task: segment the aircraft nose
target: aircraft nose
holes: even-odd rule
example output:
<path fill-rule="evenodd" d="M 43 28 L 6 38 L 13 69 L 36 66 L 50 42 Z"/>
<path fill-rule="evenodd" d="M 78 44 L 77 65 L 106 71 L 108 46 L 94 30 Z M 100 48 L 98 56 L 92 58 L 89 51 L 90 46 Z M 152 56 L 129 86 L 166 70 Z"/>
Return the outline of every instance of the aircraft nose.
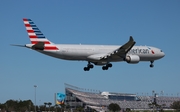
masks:
<path fill-rule="evenodd" d="M 161 50 L 160 49 L 159 56 L 161 58 L 163 58 L 165 55 L 165 53 Z"/>
<path fill-rule="evenodd" d="M 161 57 L 164 57 L 165 55 L 165 53 L 163 52 L 161 52 Z"/>
<path fill-rule="evenodd" d="M 165 55 L 165 53 L 160 49 L 158 49 L 158 56 L 159 58 L 163 58 Z"/>

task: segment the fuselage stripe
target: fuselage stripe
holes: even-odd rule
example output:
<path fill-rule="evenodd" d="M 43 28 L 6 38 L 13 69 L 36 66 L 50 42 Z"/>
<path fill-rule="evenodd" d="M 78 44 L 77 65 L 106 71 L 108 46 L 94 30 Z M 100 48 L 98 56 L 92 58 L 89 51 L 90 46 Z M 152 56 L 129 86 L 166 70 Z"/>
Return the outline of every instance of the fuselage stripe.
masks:
<path fill-rule="evenodd" d="M 59 49 L 55 46 L 45 46 L 44 50 L 57 50 Z"/>
<path fill-rule="evenodd" d="M 44 42 L 46 44 L 52 44 L 48 41 L 31 41 L 32 44 L 35 44 L 39 42 Z"/>

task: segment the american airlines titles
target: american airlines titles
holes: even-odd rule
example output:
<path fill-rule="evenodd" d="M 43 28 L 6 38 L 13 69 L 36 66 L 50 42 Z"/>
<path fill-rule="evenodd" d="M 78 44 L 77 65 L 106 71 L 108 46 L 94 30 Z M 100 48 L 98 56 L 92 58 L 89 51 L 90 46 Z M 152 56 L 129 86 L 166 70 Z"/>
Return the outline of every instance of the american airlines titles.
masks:
<path fill-rule="evenodd" d="M 149 54 L 149 52 L 150 54 L 149 49 L 143 49 L 135 48 L 137 49 L 132 49 L 128 52 L 131 54 Z"/>

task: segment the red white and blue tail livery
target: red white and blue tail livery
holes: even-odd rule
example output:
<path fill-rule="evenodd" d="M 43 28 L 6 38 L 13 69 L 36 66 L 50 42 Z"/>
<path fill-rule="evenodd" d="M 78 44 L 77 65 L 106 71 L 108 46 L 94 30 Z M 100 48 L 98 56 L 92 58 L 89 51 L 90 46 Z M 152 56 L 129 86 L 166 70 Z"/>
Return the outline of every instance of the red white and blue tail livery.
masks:
<path fill-rule="evenodd" d="M 46 38 L 45 37 L 41 31 L 39 29 L 34 23 L 31 19 L 24 19 L 26 18 L 23 19 L 24 23 L 25 26 L 29 37 L 32 44 L 38 44 L 40 42 L 44 43 L 44 50 L 58 50 L 58 48 L 51 42 Z"/>
<path fill-rule="evenodd" d="M 164 52 L 158 48 L 149 46 L 134 46 L 136 42 L 134 40 L 132 36 L 131 35 L 128 42 L 127 42 L 123 45 L 84 45 L 64 44 L 55 44 L 48 40 L 31 19 L 25 19 L 27 18 L 23 19 L 27 32 L 31 42 L 31 44 L 20 45 L 16 45 L 14 46 L 26 47 L 34 50 L 44 54 L 50 56 L 61 59 L 68 60 L 72 60 L 79 61 L 79 60 L 88 62 L 87 66 L 84 67 L 84 71 L 88 71 L 94 67 L 94 65 L 101 65 L 103 70 L 107 70 L 112 67 L 112 62 L 126 62 L 130 64 L 135 64 L 140 62 L 141 61 L 149 61 L 150 63 L 150 67 L 154 67 L 153 62 L 156 60 L 160 59 L 165 56 Z"/>

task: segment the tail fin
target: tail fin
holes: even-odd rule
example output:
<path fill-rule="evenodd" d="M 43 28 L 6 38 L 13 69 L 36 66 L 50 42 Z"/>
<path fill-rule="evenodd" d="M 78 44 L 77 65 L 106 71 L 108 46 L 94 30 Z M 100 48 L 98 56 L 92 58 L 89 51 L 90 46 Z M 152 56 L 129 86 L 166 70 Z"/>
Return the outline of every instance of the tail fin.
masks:
<path fill-rule="evenodd" d="M 34 23 L 31 19 L 23 19 L 27 32 L 29 36 L 30 40 L 32 44 L 35 44 L 39 42 L 44 42 L 45 44 L 49 44 L 53 43 L 51 42 L 46 38 L 45 37 L 43 34 Z"/>
<path fill-rule="evenodd" d="M 55 45 L 54 46 L 52 42 L 48 40 L 38 28 L 31 19 L 24 18 L 23 20 L 28 34 L 31 42 L 33 44 L 38 44 L 40 41 L 40 43 L 44 43 L 44 50 L 58 50 L 58 49 Z"/>

